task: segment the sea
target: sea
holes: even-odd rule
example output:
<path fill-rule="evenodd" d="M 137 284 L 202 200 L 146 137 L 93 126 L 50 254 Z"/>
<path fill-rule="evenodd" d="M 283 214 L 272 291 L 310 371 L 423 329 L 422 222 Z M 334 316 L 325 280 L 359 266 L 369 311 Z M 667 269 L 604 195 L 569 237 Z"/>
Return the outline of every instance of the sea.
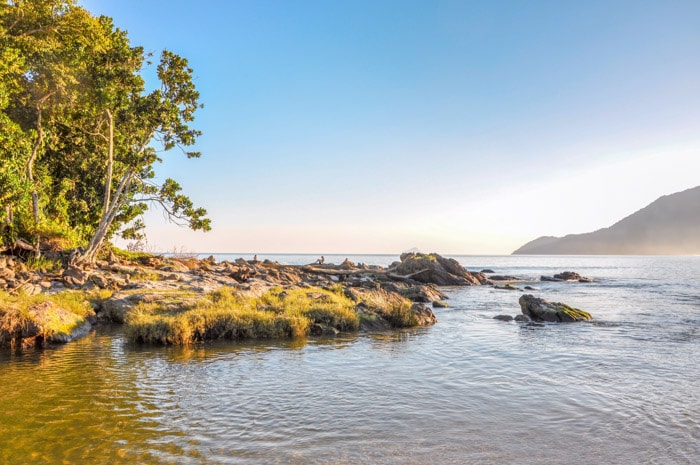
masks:
<path fill-rule="evenodd" d="M 470 271 L 490 270 L 523 279 L 516 286 L 533 290 L 500 290 L 488 286 L 444 288 L 450 307 L 434 309 L 440 322 L 431 327 L 278 341 L 217 342 L 185 347 L 142 346 L 127 342 L 120 327 L 101 326 L 79 341 L 50 349 L 0 353 L 0 464 L 695 464 L 700 463 L 700 256 L 452 256 Z M 493 316 L 520 314 L 518 298 L 527 293 L 583 309 L 594 315 L 591 322 L 538 324 L 500 321 Z M 354 262 L 387 266 L 399 255 L 325 255 L 326 263 Z M 569 270 L 594 279 L 592 283 L 540 281 L 540 276 L 547 276 Z M 321 255 L 261 255 L 257 257 L 290 264 L 312 263 Z M 213 254 L 218 260 L 253 257 L 245 254 Z"/>

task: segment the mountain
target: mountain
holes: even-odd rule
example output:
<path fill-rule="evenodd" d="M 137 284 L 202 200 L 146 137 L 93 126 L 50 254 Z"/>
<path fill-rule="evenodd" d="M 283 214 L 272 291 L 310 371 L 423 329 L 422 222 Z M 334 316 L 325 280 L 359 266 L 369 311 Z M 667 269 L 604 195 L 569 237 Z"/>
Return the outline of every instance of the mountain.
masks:
<path fill-rule="evenodd" d="M 584 234 L 574 234 L 559 238 L 550 236 L 544 236 L 529 242 L 513 252 L 513 254 L 585 254 L 678 255 L 700 255 L 700 186 L 683 191 L 661 197 L 647 206 L 607 228 Z"/>

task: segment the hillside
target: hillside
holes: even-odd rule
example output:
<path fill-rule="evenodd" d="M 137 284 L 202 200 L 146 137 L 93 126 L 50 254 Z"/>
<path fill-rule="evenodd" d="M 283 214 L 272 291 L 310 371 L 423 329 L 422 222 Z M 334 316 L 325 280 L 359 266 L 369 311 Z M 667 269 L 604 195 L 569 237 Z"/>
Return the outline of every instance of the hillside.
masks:
<path fill-rule="evenodd" d="M 574 234 L 559 238 L 550 236 L 544 236 L 529 242 L 513 252 L 513 254 L 607 254 L 650 255 L 689 255 L 700 254 L 700 186 L 661 197 L 647 206 L 607 228 L 584 234 Z"/>

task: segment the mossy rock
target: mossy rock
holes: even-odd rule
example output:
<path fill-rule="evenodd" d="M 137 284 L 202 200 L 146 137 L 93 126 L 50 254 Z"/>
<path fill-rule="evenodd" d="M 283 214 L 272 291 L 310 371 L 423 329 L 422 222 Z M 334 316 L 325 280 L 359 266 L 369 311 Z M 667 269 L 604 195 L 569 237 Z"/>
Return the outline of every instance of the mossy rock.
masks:
<path fill-rule="evenodd" d="M 520 297 L 519 302 L 523 314 L 534 321 L 557 322 L 574 322 L 592 320 L 591 314 L 587 312 L 559 302 L 549 302 L 541 298 L 527 294 Z"/>

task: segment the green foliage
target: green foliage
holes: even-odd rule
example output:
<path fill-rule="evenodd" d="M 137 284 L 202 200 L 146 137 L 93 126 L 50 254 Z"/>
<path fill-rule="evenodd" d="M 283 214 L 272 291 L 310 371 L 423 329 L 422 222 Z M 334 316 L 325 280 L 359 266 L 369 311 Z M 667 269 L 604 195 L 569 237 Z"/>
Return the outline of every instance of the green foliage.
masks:
<path fill-rule="evenodd" d="M 40 236 L 46 232 L 46 222 L 51 221 L 50 229 L 62 228 L 74 232 L 67 246 L 87 245 L 86 259 L 93 260 L 103 241 L 122 229 L 125 237 L 137 239 L 144 225 L 137 220 L 151 204 L 161 205 L 171 220 L 194 229 L 209 230 L 211 226 L 205 210 L 194 206 L 175 181 L 168 179 L 161 186 L 154 183 L 154 164 L 163 161 L 155 151 L 158 146 L 166 152 L 179 147 L 189 159 L 200 154 L 189 150 L 201 133 L 191 127 L 195 111 L 201 107 L 187 60 L 169 51 L 163 52 L 157 65 L 158 89 L 147 92 L 142 74 L 150 62 L 142 47 L 132 46 L 125 31 L 118 29 L 110 18 L 94 16 L 70 0 L 33 0 L 5 3 L 0 10 L 0 155 L 3 161 L 0 167 L 0 219 L 6 242 L 19 235 Z"/>

